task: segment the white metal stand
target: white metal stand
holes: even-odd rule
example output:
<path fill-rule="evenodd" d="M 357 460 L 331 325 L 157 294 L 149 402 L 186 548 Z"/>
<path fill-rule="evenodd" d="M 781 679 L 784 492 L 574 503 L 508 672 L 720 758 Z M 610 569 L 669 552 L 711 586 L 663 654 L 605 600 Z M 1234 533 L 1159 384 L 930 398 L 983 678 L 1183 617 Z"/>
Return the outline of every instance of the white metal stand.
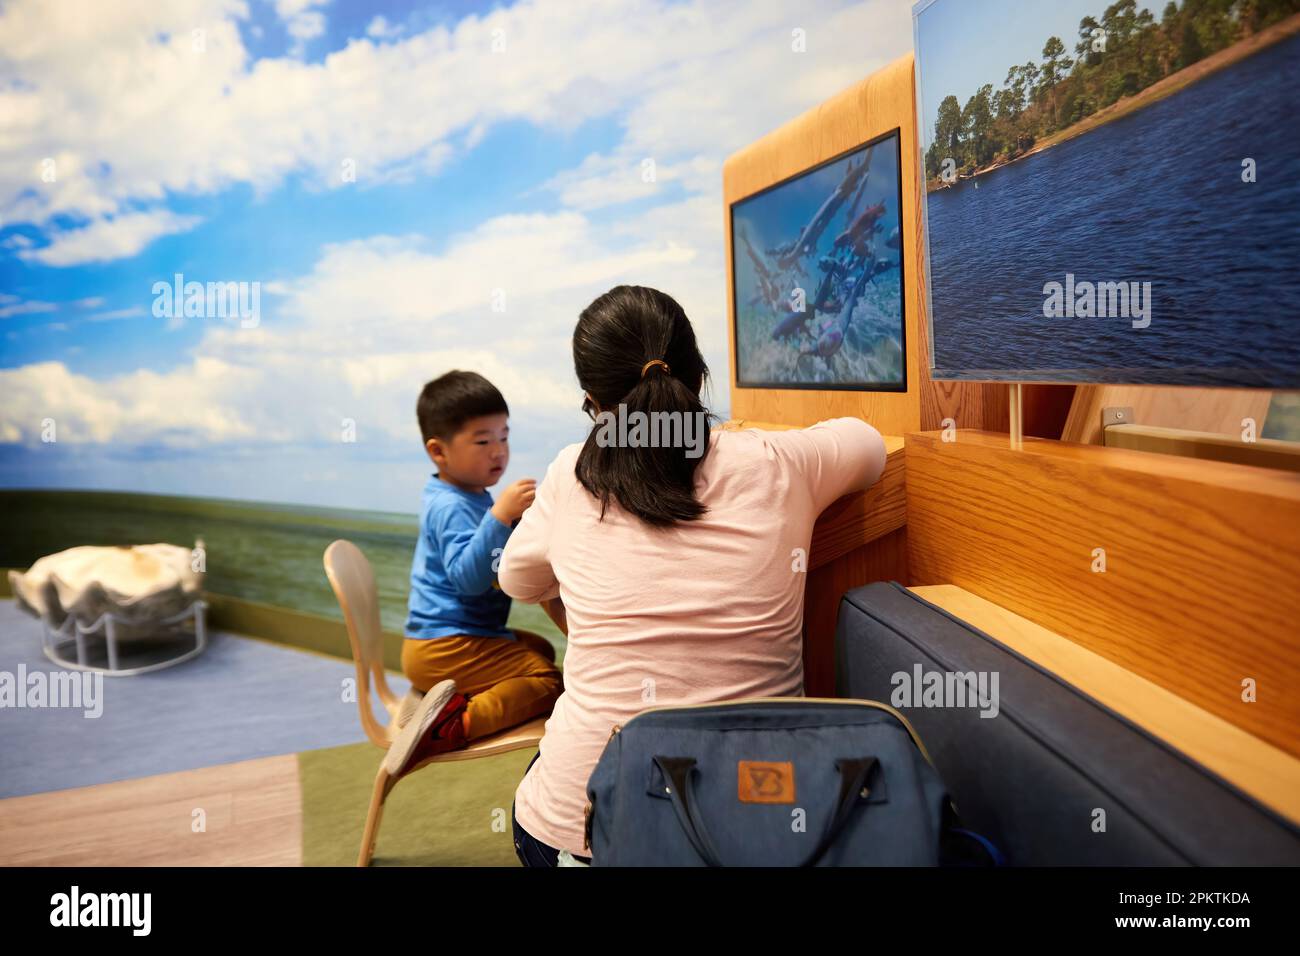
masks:
<path fill-rule="evenodd" d="M 182 624 L 192 617 L 194 622 L 195 645 L 176 656 L 137 667 L 119 667 L 120 657 L 117 629 L 120 625 L 141 626 L 136 622 L 132 622 L 107 612 L 91 624 L 83 625 L 73 615 L 69 615 L 60 627 L 54 628 L 47 619 L 42 617 L 44 653 L 49 660 L 63 667 L 113 676 L 133 676 L 170 667 L 191 659 L 203 652 L 207 645 L 205 612 L 208 606 L 203 600 L 197 600 L 189 607 L 175 615 L 147 623 L 161 631 Z M 97 637 L 102 635 L 106 643 L 107 668 L 89 664 L 87 637 Z M 59 654 L 60 639 L 64 645 L 70 640 L 75 641 L 77 660 L 73 661 Z"/>

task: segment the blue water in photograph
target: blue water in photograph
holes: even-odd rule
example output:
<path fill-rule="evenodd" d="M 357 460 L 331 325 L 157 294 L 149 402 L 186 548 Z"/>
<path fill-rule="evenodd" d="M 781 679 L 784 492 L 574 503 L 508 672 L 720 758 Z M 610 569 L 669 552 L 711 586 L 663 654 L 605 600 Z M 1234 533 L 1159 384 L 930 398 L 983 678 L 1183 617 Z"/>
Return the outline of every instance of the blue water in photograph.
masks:
<path fill-rule="evenodd" d="M 1300 139 L 1294 93 L 1300 86 L 1300 37 L 1293 37 L 1204 78 L 1163 100 L 1016 162 L 927 195 L 934 352 L 937 374 L 951 378 L 1300 387 Z M 1044 317 L 1045 284 L 1067 282 L 1067 272 L 1078 282 L 1150 282 L 1150 325 L 1141 329 L 1124 317 Z M 1257 182 L 1242 182 L 1244 158 L 1256 160 Z"/>
<path fill-rule="evenodd" d="M 905 387 L 900 232 L 899 140 L 895 133 L 732 206 L 738 385 L 753 387 L 828 387 L 897 390 Z M 802 307 L 795 296 L 802 289 Z"/>

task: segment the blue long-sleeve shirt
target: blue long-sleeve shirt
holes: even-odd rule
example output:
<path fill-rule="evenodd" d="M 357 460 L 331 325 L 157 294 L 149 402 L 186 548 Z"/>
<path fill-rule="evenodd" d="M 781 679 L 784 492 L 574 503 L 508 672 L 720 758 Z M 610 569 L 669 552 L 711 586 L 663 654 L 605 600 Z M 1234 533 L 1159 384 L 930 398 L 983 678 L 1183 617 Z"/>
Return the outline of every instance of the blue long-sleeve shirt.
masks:
<path fill-rule="evenodd" d="M 514 637 L 505 627 L 512 601 L 497 585 L 496 565 L 512 530 L 489 512 L 494 500 L 486 490 L 475 495 L 442 481 L 436 474 L 429 478 L 422 495 L 420 532 L 413 561 L 406 633 L 409 638 L 426 639 L 462 634 L 495 637 Z"/>

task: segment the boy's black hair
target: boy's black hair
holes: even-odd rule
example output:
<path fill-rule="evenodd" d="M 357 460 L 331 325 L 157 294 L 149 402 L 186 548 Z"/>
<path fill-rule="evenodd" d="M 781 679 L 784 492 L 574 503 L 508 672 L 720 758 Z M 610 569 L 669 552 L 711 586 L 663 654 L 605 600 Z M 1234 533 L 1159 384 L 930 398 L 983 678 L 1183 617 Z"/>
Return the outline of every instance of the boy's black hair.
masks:
<path fill-rule="evenodd" d="M 425 384 L 420 394 L 416 409 L 423 445 L 435 437 L 448 442 L 471 419 L 483 416 L 510 413 L 507 404 L 499 390 L 480 374 L 470 371 L 453 370 Z"/>

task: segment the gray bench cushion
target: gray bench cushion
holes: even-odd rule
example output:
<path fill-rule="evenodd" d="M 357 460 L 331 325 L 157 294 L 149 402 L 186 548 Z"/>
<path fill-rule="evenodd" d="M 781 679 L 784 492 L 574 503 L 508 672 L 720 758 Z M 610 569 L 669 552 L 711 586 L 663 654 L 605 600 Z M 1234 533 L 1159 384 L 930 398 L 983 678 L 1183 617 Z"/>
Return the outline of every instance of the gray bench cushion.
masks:
<path fill-rule="evenodd" d="M 1013 865 L 1300 865 L 1300 829 L 1184 755 L 999 642 L 897 584 L 880 582 L 852 590 L 842 599 L 837 626 L 837 688 L 840 696 L 890 701 L 895 688 L 891 675 L 921 671 L 998 673 L 998 714 L 981 718 L 979 707 L 898 707 L 914 725 L 948 787 L 964 824 L 994 841 Z M 1105 832 L 1094 832 L 1095 810 L 1105 810 Z"/>

